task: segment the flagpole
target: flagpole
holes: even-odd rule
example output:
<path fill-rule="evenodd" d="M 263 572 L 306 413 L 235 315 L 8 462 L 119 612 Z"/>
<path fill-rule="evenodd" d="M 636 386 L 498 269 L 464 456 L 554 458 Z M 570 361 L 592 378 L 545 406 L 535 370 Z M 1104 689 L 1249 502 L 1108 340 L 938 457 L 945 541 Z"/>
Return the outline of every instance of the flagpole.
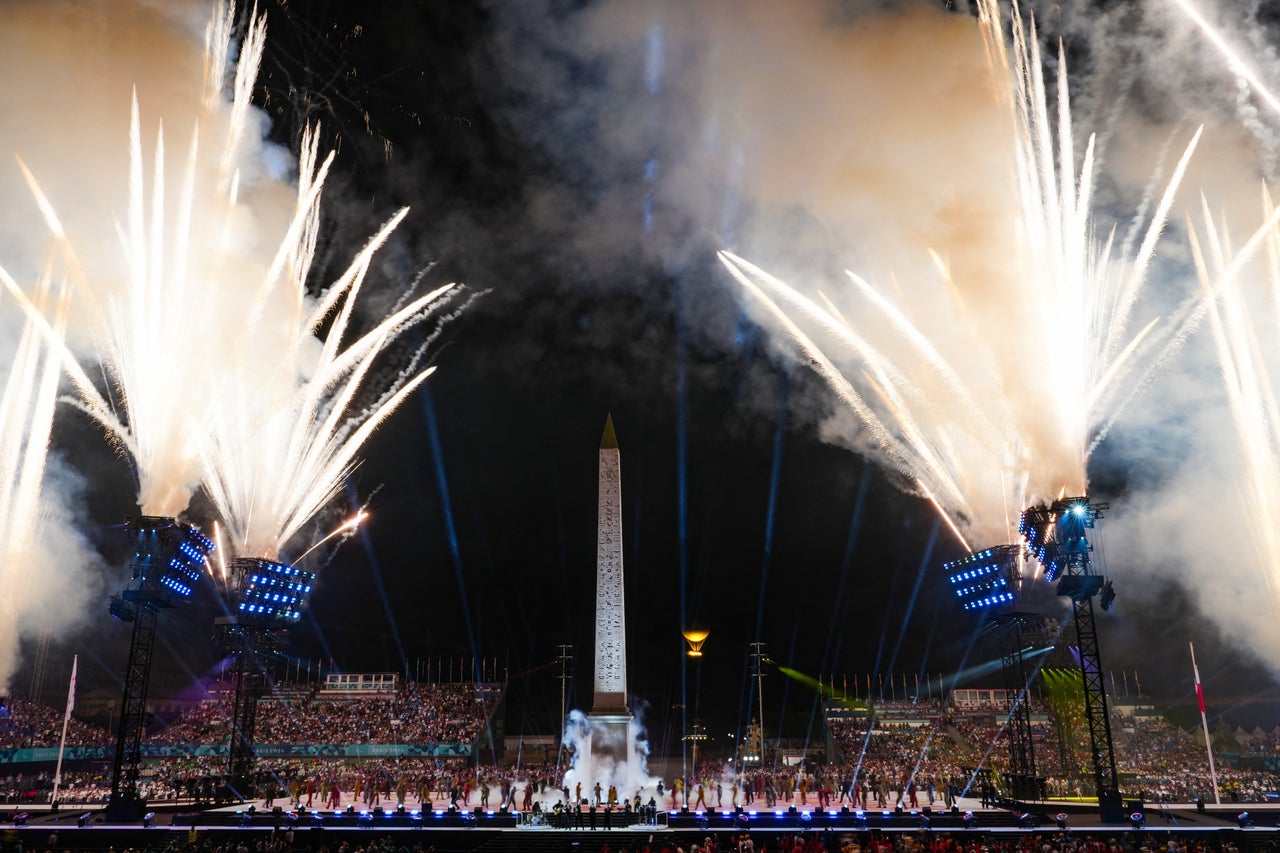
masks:
<path fill-rule="evenodd" d="M 53 785 L 53 791 L 50 804 L 56 806 L 58 791 L 61 781 L 61 769 L 68 726 L 74 706 L 75 691 L 78 655 L 74 655 L 67 702 L 62 729 Z"/>
<path fill-rule="evenodd" d="M 1207 724 L 1207 720 L 1202 688 L 1199 673 L 1195 661 L 1193 643 L 1189 643 L 1196 691 L 1208 757 L 1214 796 L 1215 805 L 1221 805 L 1219 790 L 1209 730 Z"/>

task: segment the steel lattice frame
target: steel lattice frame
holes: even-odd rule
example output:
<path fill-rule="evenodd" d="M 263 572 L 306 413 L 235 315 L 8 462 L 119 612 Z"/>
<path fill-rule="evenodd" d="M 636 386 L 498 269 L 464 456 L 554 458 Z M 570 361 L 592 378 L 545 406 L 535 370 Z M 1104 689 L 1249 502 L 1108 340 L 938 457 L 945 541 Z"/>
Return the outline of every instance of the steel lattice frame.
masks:
<path fill-rule="evenodd" d="M 1003 627 L 1004 652 L 1002 659 L 1006 696 L 1009 713 L 1006 725 L 1006 731 L 1009 743 L 1009 774 L 1016 778 L 1035 778 L 1036 766 L 1030 716 L 1030 706 L 1025 695 L 1029 685 L 1026 669 L 1026 660 L 1022 653 L 1023 647 L 1023 619 L 1015 614 Z M 1013 791 L 1014 796 L 1024 796 L 1023 791 Z"/>
<path fill-rule="evenodd" d="M 257 701 L 267 692 L 268 666 L 288 642 L 287 625 L 305 605 L 315 575 L 283 563 L 256 558 L 239 557 L 230 561 L 231 582 L 225 593 L 229 594 L 228 611 L 237 615 L 215 619 L 215 639 L 224 652 L 234 658 L 232 672 L 236 683 L 229 740 L 228 778 L 231 790 L 240 800 L 255 797 L 256 756 L 255 747 Z M 271 600 L 279 601 L 283 595 L 290 597 L 284 605 L 271 604 L 268 595 L 272 589 L 279 591 Z"/>
<path fill-rule="evenodd" d="M 1029 691 L 1040 672 L 1040 658 L 1057 642 L 1057 631 L 1050 627 L 1050 621 L 1042 614 L 1031 612 L 1013 612 L 996 617 L 997 635 L 1002 647 L 1002 664 L 1008 708 L 1005 731 L 1009 744 L 1008 784 L 1006 793 L 1017 799 L 1040 799 L 1044 794 L 1037 766 L 1031 722 Z"/>
<path fill-rule="evenodd" d="M 231 788 L 239 798 L 246 799 L 255 795 L 254 777 L 256 766 L 256 756 L 254 748 L 258 699 L 266 692 L 266 676 L 256 654 L 246 652 L 237 656 L 235 669 L 236 687 L 234 697 L 231 734 L 229 748 L 229 775 Z"/>
<path fill-rule="evenodd" d="M 1032 717 L 1029 704 L 1023 694 L 1027 681 L 1025 677 L 1025 661 L 1020 648 L 1005 652 L 1004 660 L 1005 674 L 1005 700 L 1009 706 L 1009 718 L 1005 725 L 1005 733 L 1009 741 L 1009 771 L 1011 776 L 1036 777 L 1036 747 L 1032 739 Z M 1018 631 L 1009 628 L 1010 638 L 1016 642 Z"/>
<path fill-rule="evenodd" d="M 1057 500 L 1047 507 L 1030 508 L 1023 514 L 1021 528 L 1037 557 L 1046 568 L 1046 576 L 1052 580 L 1056 574 L 1060 578 L 1095 576 L 1090 555 L 1093 550 L 1086 531 L 1093 528 L 1108 505 L 1104 503 L 1090 503 L 1084 496 Z M 1092 601 L 1095 590 L 1089 592 L 1087 586 L 1078 586 L 1082 593 L 1073 595 L 1075 630 L 1078 638 L 1086 723 L 1089 730 L 1091 760 L 1099 802 L 1119 802 L 1119 788 L 1100 651 Z"/>
<path fill-rule="evenodd" d="M 131 572 L 130 586 L 119 595 L 112 597 L 109 612 L 117 618 L 133 622 L 128 662 L 124 673 L 121 712 L 112 772 L 111 793 L 107 808 L 109 819 L 127 821 L 141 819 L 145 805 L 138 792 L 139 767 L 147 714 L 147 700 L 157 629 L 158 611 L 190 596 L 196 583 L 203 575 L 206 557 L 215 546 L 193 526 L 168 517 L 138 516 L 126 520 L 124 527 L 133 540 L 134 552 L 129 564 Z"/>
<path fill-rule="evenodd" d="M 146 724 L 148 690 L 156 635 L 157 607 L 153 601 L 142 601 L 137 603 L 128 661 L 124 676 L 120 723 L 118 729 L 112 776 L 111 801 L 115 803 L 139 799 L 137 786 L 141 756 L 141 746 Z"/>
<path fill-rule="evenodd" d="M 215 620 L 215 640 L 225 653 L 233 657 L 232 673 L 235 680 L 227 774 L 231 790 L 240 799 L 249 799 L 255 795 L 256 754 L 255 750 L 256 714 L 258 701 L 267 691 L 268 669 L 271 660 L 287 643 L 288 631 L 276 625 L 259 622 L 241 623 L 235 618 L 228 617 Z"/>
<path fill-rule="evenodd" d="M 1119 799 L 1119 786 L 1104 678 L 1096 629 L 1092 597 L 1074 601 L 1076 631 L 1078 635 L 1086 722 L 1090 738 L 1090 745 L 1095 785 L 1101 801 L 1104 791 Z"/>

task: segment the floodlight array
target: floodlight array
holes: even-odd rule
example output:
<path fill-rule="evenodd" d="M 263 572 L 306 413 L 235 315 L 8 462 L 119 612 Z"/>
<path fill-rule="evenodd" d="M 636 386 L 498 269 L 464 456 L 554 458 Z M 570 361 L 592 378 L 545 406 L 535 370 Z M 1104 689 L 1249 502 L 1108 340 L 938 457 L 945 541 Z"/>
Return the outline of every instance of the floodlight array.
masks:
<path fill-rule="evenodd" d="M 193 525 L 179 522 L 171 518 L 141 516 L 129 520 L 127 524 L 134 537 L 134 555 L 130 564 L 133 580 L 138 582 L 138 591 L 149 592 L 189 599 L 205 571 L 208 556 L 215 548 L 214 543 Z"/>
<path fill-rule="evenodd" d="M 1015 599 L 1014 593 L 1006 591 L 1001 592 L 997 592 L 984 598 L 976 598 L 963 603 L 963 609 L 968 610 L 980 610 L 1005 604 L 1010 603 Z"/>
<path fill-rule="evenodd" d="M 195 585 L 201 578 L 207 565 L 207 557 L 215 548 L 214 543 L 194 526 L 186 523 L 176 524 L 176 552 L 170 558 L 167 569 L 160 582 L 183 597 L 190 597 Z"/>
<path fill-rule="evenodd" d="M 1090 503 L 1086 497 L 1071 497 L 1057 500 L 1046 506 L 1032 507 L 1024 511 L 1020 520 L 1019 531 L 1025 540 L 1031 553 L 1044 568 L 1046 580 L 1052 583 L 1064 573 L 1088 573 L 1088 555 L 1092 549 L 1086 531 L 1095 527 L 1096 521 L 1108 506 L 1104 503 Z"/>
<path fill-rule="evenodd" d="M 262 559 L 242 559 L 235 560 L 237 575 L 241 578 L 237 607 L 238 613 L 243 617 L 266 621 L 293 623 L 299 620 L 315 581 L 315 574 L 283 563 Z"/>
<path fill-rule="evenodd" d="M 945 563 L 943 569 L 948 578 L 952 591 L 965 610 L 980 610 L 1012 603 L 1016 596 L 1019 565 L 1022 549 L 1021 545 L 1001 545 Z"/>

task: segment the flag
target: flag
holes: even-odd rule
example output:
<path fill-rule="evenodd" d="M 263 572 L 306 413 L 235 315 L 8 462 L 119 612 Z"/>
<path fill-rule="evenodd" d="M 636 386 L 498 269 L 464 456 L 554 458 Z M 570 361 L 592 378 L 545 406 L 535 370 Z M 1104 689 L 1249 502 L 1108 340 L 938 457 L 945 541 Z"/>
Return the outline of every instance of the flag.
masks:
<path fill-rule="evenodd" d="M 74 707 L 76 683 L 78 658 L 78 655 L 73 657 L 73 666 L 71 674 L 68 697 L 65 714 L 65 721 L 69 721 Z"/>
<path fill-rule="evenodd" d="M 1192 671 L 1196 678 L 1196 700 L 1201 708 L 1201 713 L 1204 713 L 1204 689 L 1199 682 L 1199 668 L 1196 664 L 1196 645 L 1188 643 L 1192 651 Z M 1133 678 L 1137 681 L 1138 675 L 1134 674 Z"/>

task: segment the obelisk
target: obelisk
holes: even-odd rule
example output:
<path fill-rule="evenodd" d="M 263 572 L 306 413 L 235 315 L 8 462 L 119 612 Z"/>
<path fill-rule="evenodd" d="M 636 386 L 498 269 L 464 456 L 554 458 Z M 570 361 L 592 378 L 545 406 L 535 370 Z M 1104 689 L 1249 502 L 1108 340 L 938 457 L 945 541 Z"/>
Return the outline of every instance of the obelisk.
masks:
<path fill-rule="evenodd" d="M 627 762 L 633 749 L 630 733 L 631 713 L 627 704 L 626 671 L 626 635 L 621 506 L 620 453 L 610 414 L 606 420 L 599 451 L 599 474 L 596 586 L 594 681 L 593 703 L 588 718 L 593 722 L 592 753 L 609 754 L 616 761 Z"/>

